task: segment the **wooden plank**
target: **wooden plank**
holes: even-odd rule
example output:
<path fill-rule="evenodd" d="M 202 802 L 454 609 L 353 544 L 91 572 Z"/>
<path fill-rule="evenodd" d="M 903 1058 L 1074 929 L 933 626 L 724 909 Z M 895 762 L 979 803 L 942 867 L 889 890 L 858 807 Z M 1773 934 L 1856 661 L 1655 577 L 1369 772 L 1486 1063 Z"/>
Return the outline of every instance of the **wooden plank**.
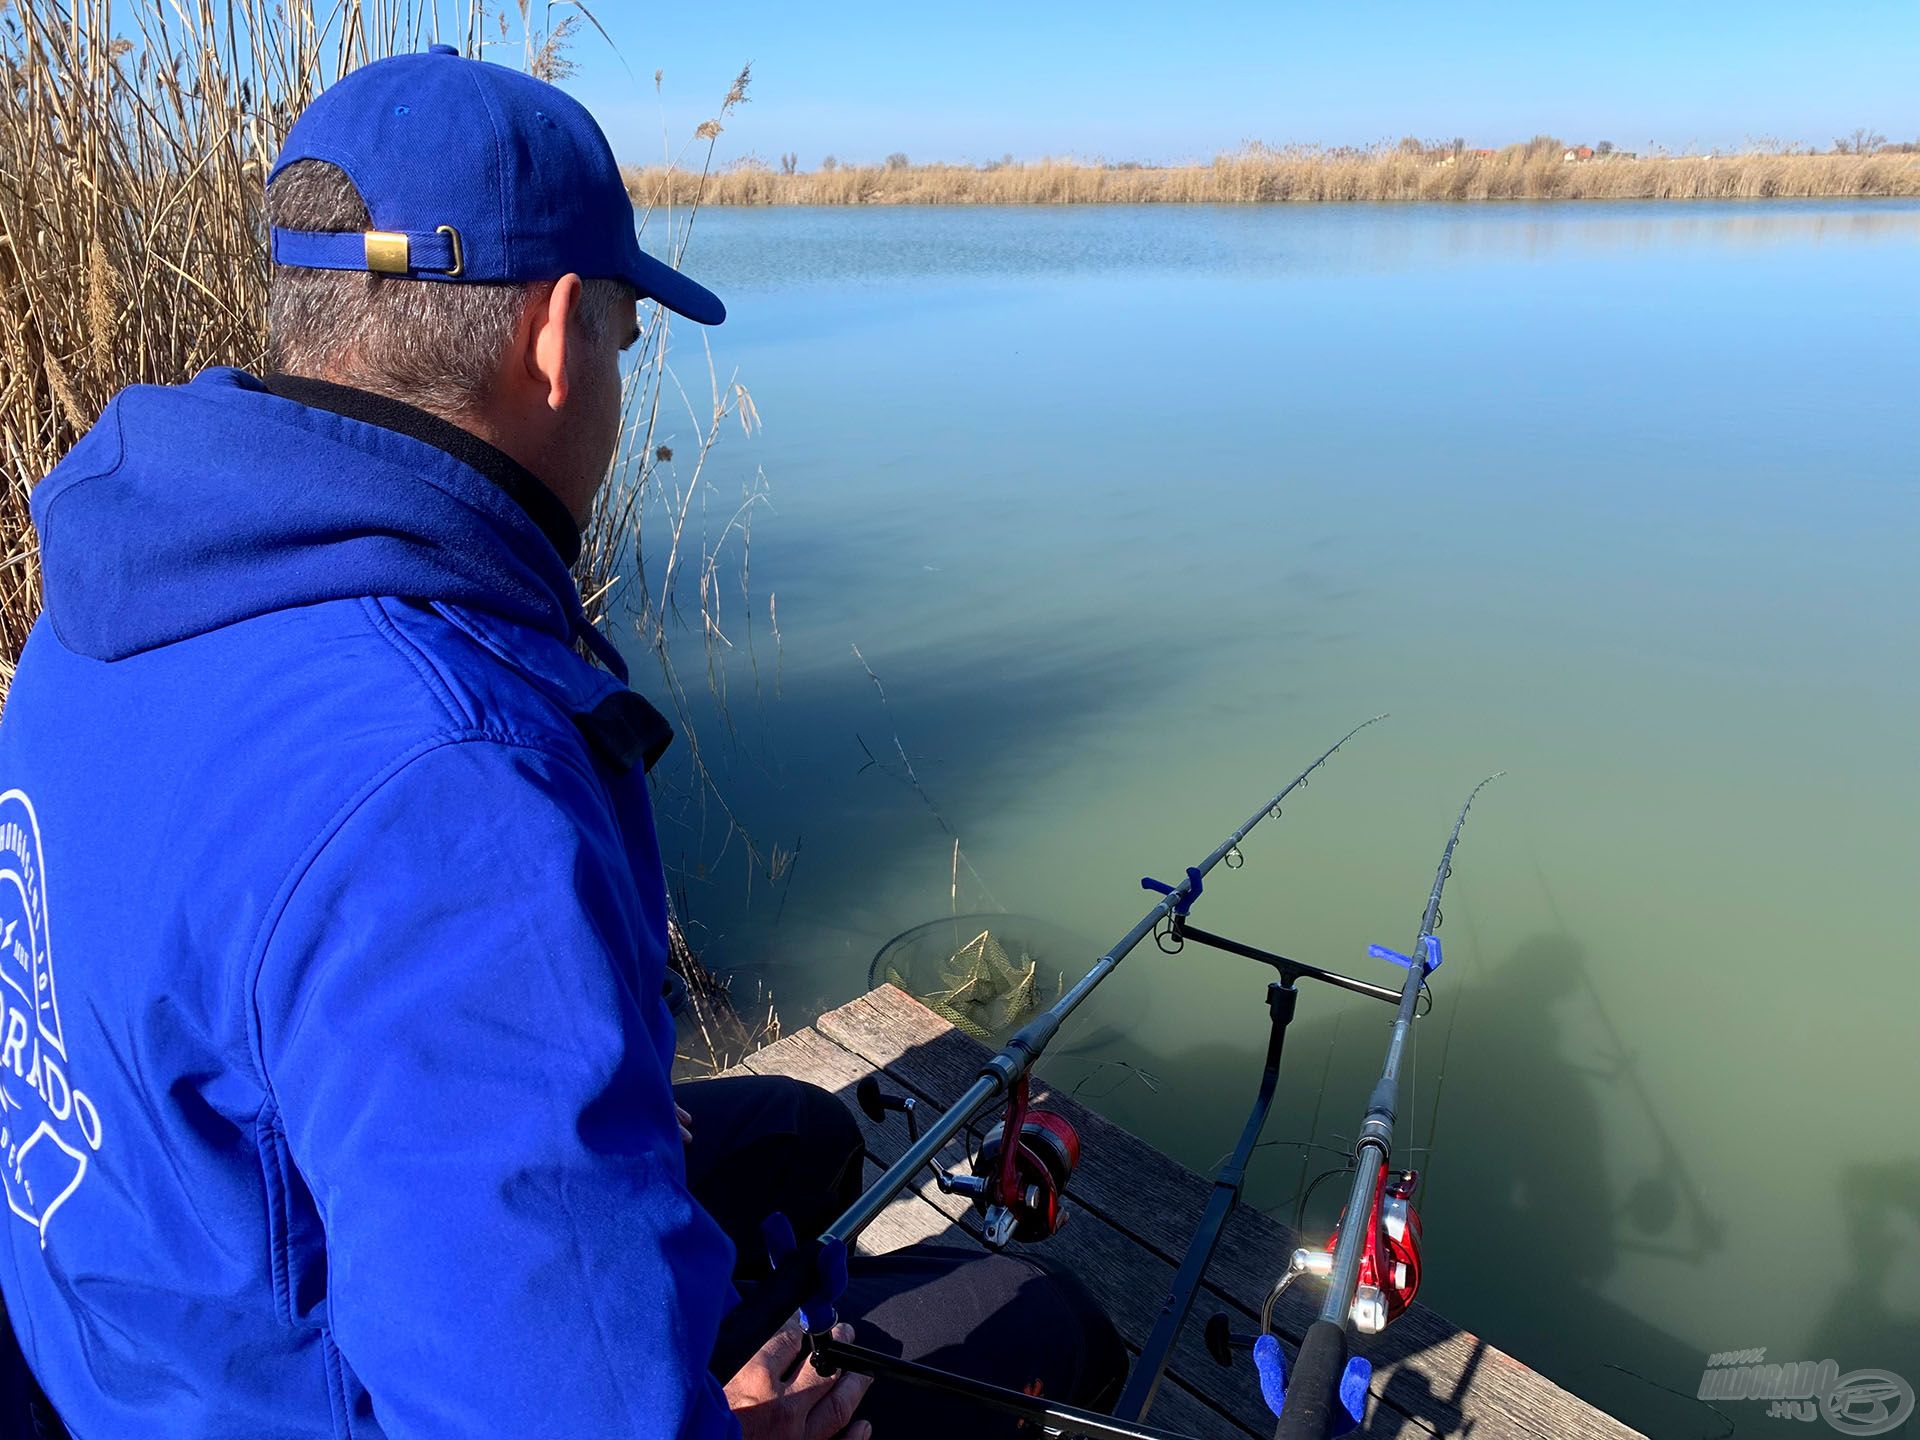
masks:
<path fill-rule="evenodd" d="M 1206 1205 L 1210 1183 L 1036 1077 L 1034 1093 L 1079 1128 L 1087 1155 L 1071 1186 L 1074 1201 L 1114 1222 L 1167 1262 L 1177 1264 Z M 816 1030 L 935 1098 L 943 1108 L 976 1079 L 987 1051 L 894 986 L 884 986 L 818 1018 Z"/>
<path fill-rule="evenodd" d="M 1080 1207 L 1070 1225 L 1039 1247 L 1023 1247 L 1074 1275 L 1108 1314 L 1127 1344 L 1137 1352 L 1149 1336 L 1176 1267 L 1089 1208 Z M 1184 1328 L 1172 1352 L 1169 1372 L 1225 1416 L 1256 1434 L 1271 1434 L 1273 1420 L 1262 1401 L 1251 1365 L 1243 1362 L 1228 1370 L 1219 1366 L 1205 1349 L 1199 1321 Z M 810 1080 L 851 1101 L 855 1085 L 877 1067 L 819 1034 L 808 1038 L 796 1035 L 749 1059 L 748 1064 Z M 964 1199 L 940 1193 L 929 1174 L 916 1185 L 916 1193 L 978 1237 L 981 1220 Z M 884 1166 L 898 1158 L 907 1144 L 904 1120 L 891 1120 L 884 1126 L 864 1126 L 869 1153 Z M 1406 1423 L 1402 1415 L 1383 1415 L 1375 1434 L 1433 1436 L 1431 1427 Z M 894 1084 L 909 1091 L 928 1108 L 937 1108 L 945 1099 L 896 1076 Z M 965 1166 L 964 1146 L 957 1139 L 942 1150 L 940 1162 L 949 1169 Z M 1241 1310 L 1234 1320 L 1243 1331 L 1251 1325 L 1253 1312 Z"/>
<path fill-rule="evenodd" d="M 1438 1434 L 1455 1434 L 1469 1426 L 1480 1436 L 1551 1437 L 1555 1440 L 1626 1440 L 1637 1433 L 1420 1304 L 1384 1334 L 1358 1346 L 1375 1365 L 1373 1395 Z M 1073 1100 L 1036 1083 L 1036 1095 L 1079 1127 L 1086 1150 L 1070 1192 L 1074 1201 L 1166 1264 L 1177 1259 L 1204 1205 L 1211 1184 Z M 884 986 L 819 1018 L 819 1032 L 936 1102 L 946 1104 L 977 1076 L 986 1051 L 895 987 Z M 1296 1242 L 1285 1225 L 1243 1206 L 1229 1220 L 1188 1328 L 1196 1334 L 1209 1310 L 1208 1291 L 1244 1315 L 1255 1314 Z M 1276 1329 L 1290 1350 L 1313 1317 L 1313 1291 L 1303 1287 L 1287 1296 L 1276 1316 Z M 1195 1335 L 1188 1335 L 1179 1354 L 1190 1353 Z"/>
<path fill-rule="evenodd" d="M 879 1254 L 922 1239 L 988 1253 L 978 1238 L 978 1226 L 965 1228 L 956 1217 L 972 1217 L 972 1207 L 961 1197 L 942 1195 L 930 1178 L 902 1195 L 864 1232 L 857 1247 L 862 1253 Z M 805 1080 L 832 1091 L 852 1107 L 854 1086 L 875 1068 L 809 1029 L 793 1033 L 743 1062 L 742 1073 L 779 1074 Z M 1258 1429 L 1241 1423 L 1205 1402 L 1177 1375 L 1170 1375 L 1153 1405 L 1152 1420 L 1158 1425 L 1210 1440 L 1217 1436 L 1227 1440 L 1264 1439 L 1271 1434 L 1271 1420 L 1262 1412 Z M 904 1121 L 876 1128 L 862 1118 L 870 1159 L 868 1179 L 873 1180 L 904 1151 L 906 1140 Z M 942 1159 L 951 1166 L 965 1158 L 956 1145 Z M 1128 1347 L 1137 1358 L 1137 1338 Z"/>
<path fill-rule="evenodd" d="M 857 1110 L 852 1087 L 872 1068 L 809 1028 L 792 1034 L 743 1060 L 742 1072 L 798 1078 L 834 1092 L 849 1108 Z M 971 1245 L 971 1236 L 958 1223 L 958 1212 L 966 1207 L 957 1197 L 938 1197 L 951 1203 L 944 1207 L 931 1202 L 917 1190 L 910 1190 L 891 1203 L 857 1240 L 857 1253 L 881 1254 L 916 1243 Z M 862 1117 L 863 1132 L 873 1128 Z M 876 1169 L 867 1179 L 877 1179 L 880 1172 Z"/>
<path fill-rule="evenodd" d="M 1257 1431 L 1246 1428 L 1204 1402 L 1178 1376 L 1170 1375 L 1157 1396 L 1152 1411 L 1153 1424 L 1206 1440 L 1268 1440 L 1272 1428 L 1266 1425 Z M 983 1256 L 989 1253 L 977 1238 L 914 1192 L 898 1199 L 862 1236 L 862 1252 L 877 1254 L 899 1246 L 882 1247 L 869 1244 L 876 1229 L 895 1216 L 896 1233 L 909 1236 L 923 1230 L 937 1232 L 927 1237 L 937 1244 L 976 1251 Z M 876 1161 L 869 1161 L 868 1181 L 878 1179 L 883 1167 Z M 904 1217 L 901 1213 L 911 1208 L 922 1212 L 919 1218 Z M 1130 1357 L 1137 1359 L 1138 1347 L 1129 1347 Z"/>

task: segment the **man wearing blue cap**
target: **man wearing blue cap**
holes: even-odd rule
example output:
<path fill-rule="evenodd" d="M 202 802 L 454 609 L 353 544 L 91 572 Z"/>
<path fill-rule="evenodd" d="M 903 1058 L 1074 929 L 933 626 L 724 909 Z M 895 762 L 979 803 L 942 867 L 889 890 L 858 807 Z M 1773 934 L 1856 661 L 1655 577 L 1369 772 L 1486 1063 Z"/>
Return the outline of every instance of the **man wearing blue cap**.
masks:
<path fill-rule="evenodd" d="M 365 66 L 322 95 L 295 126 L 269 181 L 271 375 L 213 369 L 186 386 L 128 388 L 34 494 L 47 604 L 20 660 L 0 734 L 0 1288 L 30 1371 L 81 1440 L 367 1437 L 779 1437 L 992 1433 L 992 1416 L 922 1415 L 859 1377 L 789 1373 L 799 1341 L 784 1331 L 723 1387 L 706 1369 L 768 1209 L 806 1229 L 831 1215 L 860 1181 L 859 1133 L 831 1096 L 773 1081 L 669 1086 L 674 1030 L 662 996 L 668 912 L 645 775 L 672 735 L 584 616 L 568 569 L 618 437 L 620 349 L 636 335 L 636 297 L 717 324 L 719 300 L 642 252 L 612 154 L 586 111 L 548 84 L 438 48 Z M 1023 1261 L 916 1250 L 857 1264 L 843 1311 L 888 1348 L 1086 1404 L 1117 1390 L 1125 1351 L 1081 1291 Z"/>

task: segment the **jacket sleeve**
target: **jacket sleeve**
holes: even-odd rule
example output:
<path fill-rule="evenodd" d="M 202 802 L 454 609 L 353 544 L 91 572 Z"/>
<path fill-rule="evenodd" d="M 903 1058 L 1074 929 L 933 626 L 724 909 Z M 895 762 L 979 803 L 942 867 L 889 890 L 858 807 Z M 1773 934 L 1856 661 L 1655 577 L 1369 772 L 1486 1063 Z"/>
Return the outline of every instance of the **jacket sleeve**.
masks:
<path fill-rule="evenodd" d="M 292 1158 L 313 1196 L 326 1234 L 328 1316 L 336 1344 L 392 1440 L 474 1436 L 725 1437 L 739 1434 L 707 1366 L 721 1314 L 732 1301 L 730 1243 L 690 1196 L 659 1028 L 672 1022 L 639 971 L 643 944 L 657 972 L 664 939 L 641 936 L 642 906 L 606 793 L 577 760 L 494 740 L 448 743 L 414 758 L 356 806 L 298 878 L 263 954 L 255 990 L 262 1065 Z"/>

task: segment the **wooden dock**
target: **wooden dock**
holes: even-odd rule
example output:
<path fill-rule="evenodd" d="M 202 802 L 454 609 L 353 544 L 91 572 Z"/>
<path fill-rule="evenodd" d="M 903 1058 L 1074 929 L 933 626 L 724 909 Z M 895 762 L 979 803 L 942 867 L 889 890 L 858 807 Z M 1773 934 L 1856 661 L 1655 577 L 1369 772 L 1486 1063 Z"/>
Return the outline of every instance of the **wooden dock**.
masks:
<path fill-rule="evenodd" d="M 1048 1260 L 1074 1273 L 1104 1306 L 1135 1354 L 1147 1336 L 1212 1184 L 1037 1079 L 1033 1098 L 1068 1116 L 1083 1138 L 1085 1153 L 1069 1192 L 1074 1219 L 1040 1248 Z M 1550 1437 L 1554 1440 L 1629 1440 L 1636 1432 L 1569 1394 L 1503 1352 L 1418 1304 L 1383 1334 L 1359 1346 L 1375 1367 L 1365 1435 L 1378 1437 Z M 861 1078 L 883 1071 L 889 1089 L 914 1096 L 929 1111 L 944 1109 L 976 1078 L 987 1051 L 901 991 L 886 985 L 820 1017 L 816 1023 L 747 1058 L 741 1070 L 801 1078 L 838 1093 L 851 1108 Z M 1237 1332 L 1252 1333 L 1266 1293 L 1297 1243 L 1287 1227 L 1260 1212 L 1240 1206 L 1231 1217 L 1147 1419 L 1201 1437 L 1271 1437 L 1275 1421 L 1260 1399 L 1251 1360 L 1243 1351 L 1224 1369 L 1206 1352 L 1201 1331 L 1208 1314 L 1225 1310 Z M 929 1177 L 886 1210 L 859 1240 L 860 1251 L 877 1254 L 922 1241 L 979 1246 L 979 1221 L 965 1199 L 942 1195 Z M 1314 1288 L 1304 1284 L 1286 1297 L 1275 1317 L 1288 1357 L 1313 1316 Z M 904 1122 L 876 1126 L 862 1119 L 872 1179 L 906 1148 Z M 951 1168 L 964 1164 L 958 1139 L 941 1158 Z"/>

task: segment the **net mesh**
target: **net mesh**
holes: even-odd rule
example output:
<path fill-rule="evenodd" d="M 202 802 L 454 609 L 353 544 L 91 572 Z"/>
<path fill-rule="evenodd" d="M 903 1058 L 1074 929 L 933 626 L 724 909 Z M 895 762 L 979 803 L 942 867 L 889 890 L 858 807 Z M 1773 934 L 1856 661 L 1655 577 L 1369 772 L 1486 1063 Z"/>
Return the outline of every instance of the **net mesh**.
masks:
<path fill-rule="evenodd" d="M 1059 973 L 1042 976 L 1039 962 L 1024 944 L 1012 947 L 991 928 L 983 928 L 943 955 L 920 948 L 918 956 L 882 952 L 882 978 L 914 995 L 953 1026 L 983 1042 L 994 1042 L 1035 1015 L 1060 992 L 1063 978 Z"/>

